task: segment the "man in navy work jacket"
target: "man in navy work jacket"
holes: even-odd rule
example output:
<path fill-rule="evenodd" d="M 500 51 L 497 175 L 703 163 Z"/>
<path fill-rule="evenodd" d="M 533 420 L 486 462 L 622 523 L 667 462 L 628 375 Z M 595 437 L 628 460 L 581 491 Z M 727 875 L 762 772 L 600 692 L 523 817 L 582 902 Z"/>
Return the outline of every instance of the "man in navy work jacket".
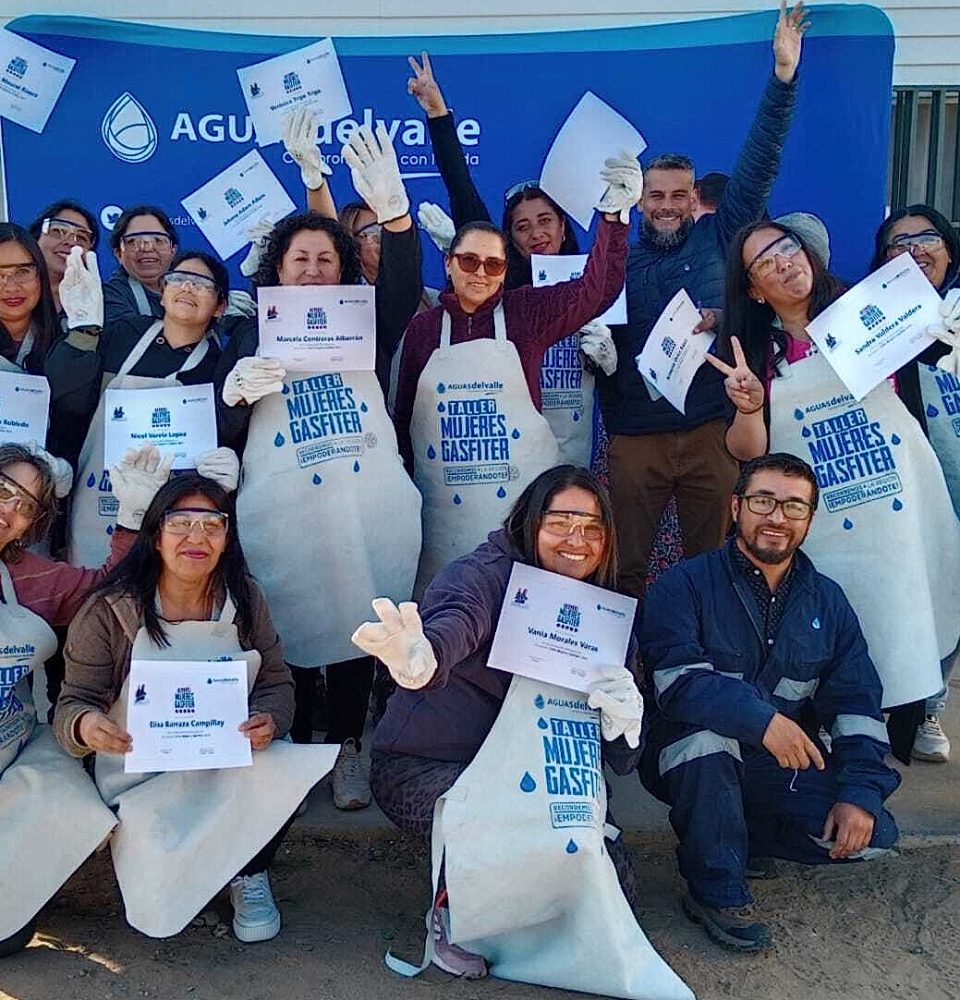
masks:
<path fill-rule="evenodd" d="M 597 377 L 604 426 L 609 436 L 609 469 L 611 494 L 619 535 L 621 586 L 635 596 L 642 598 L 652 540 L 665 505 L 675 493 L 685 553 L 689 556 L 718 547 L 729 525 L 726 502 L 737 474 L 737 466 L 725 448 L 728 407 L 722 375 L 707 364 L 694 376 L 683 414 L 647 386 L 635 362 L 659 316 L 677 292 L 684 288 L 698 307 L 722 309 L 724 294 L 724 257 L 736 230 L 761 217 L 780 168 L 783 146 L 796 104 L 797 70 L 806 23 L 801 2 L 789 14 L 783 1 L 773 41 L 775 64 L 742 151 L 714 213 L 693 221 L 697 205 L 694 165 L 685 155 L 661 154 L 645 166 L 640 235 L 628 258 L 626 277 L 628 324 L 612 330 L 620 362 L 615 375 Z"/>
<path fill-rule="evenodd" d="M 684 911 L 722 945 L 751 952 L 771 945 L 770 930 L 755 918 L 746 878 L 772 874 L 771 856 L 812 864 L 863 859 L 894 844 L 899 832 L 883 801 L 899 786 L 900 776 L 884 763 L 889 748 L 881 707 L 881 685 L 855 614 L 839 586 L 819 573 L 799 548 L 809 530 L 820 494 L 812 468 L 799 458 L 783 453 L 762 456 L 744 465 L 730 501 L 736 532 L 724 547 L 671 568 L 649 591 L 644 614 L 643 656 L 652 693 L 644 722 L 646 743 L 639 770 L 646 789 L 671 806 L 670 821 L 678 837 L 678 866 L 687 883 Z M 822 726 L 831 734 L 831 752 L 809 737 Z"/>

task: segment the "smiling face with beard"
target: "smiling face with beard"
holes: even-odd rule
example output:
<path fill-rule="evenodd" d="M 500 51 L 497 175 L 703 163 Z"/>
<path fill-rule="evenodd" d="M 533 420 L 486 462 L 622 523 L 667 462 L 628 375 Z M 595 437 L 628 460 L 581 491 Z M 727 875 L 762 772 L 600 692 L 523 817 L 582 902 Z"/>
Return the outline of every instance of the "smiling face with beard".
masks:
<path fill-rule="evenodd" d="M 694 184 L 693 170 L 679 167 L 663 168 L 651 167 L 645 172 L 643 193 L 640 204 L 643 214 L 644 233 L 649 241 L 662 248 L 670 248 L 683 242 L 693 224 L 693 214 L 698 205 Z"/>

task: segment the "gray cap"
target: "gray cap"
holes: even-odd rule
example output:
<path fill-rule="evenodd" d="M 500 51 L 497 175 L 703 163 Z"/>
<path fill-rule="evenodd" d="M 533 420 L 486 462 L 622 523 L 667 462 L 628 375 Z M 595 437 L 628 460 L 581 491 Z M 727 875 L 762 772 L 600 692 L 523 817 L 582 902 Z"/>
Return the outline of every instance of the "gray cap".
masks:
<path fill-rule="evenodd" d="M 808 247 L 814 252 L 825 267 L 829 267 L 830 255 L 829 235 L 826 226 L 820 218 L 809 212 L 797 211 L 783 215 L 771 221 L 775 224 L 779 224 L 788 228 L 797 233 Z"/>

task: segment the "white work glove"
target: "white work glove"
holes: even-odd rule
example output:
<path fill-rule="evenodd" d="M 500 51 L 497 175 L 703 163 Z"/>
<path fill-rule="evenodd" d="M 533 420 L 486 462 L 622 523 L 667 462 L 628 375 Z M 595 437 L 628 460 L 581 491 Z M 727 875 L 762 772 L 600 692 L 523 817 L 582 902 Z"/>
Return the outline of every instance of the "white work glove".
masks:
<path fill-rule="evenodd" d="M 252 277 L 259 268 L 261 254 L 265 247 L 267 238 L 276 224 L 265 217 L 252 226 L 248 234 L 251 244 L 249 251 L 239 266 L 241 273 L 246 277 Z"/>
<path fill-rule="evenodd" d="M 432 647 L 424 634 L 416 602 L 402 602 L 398 607 L 388 598 L 373 599 L 372 606 L 379 619 L 375 622 L 364 622 L 350 638 L 354 645 L 383 662 L 400 687 L 415 690 L 424 687 L 436 671 L 437 663 Z"/>
<path fill-rule="evenodd" d="M 224 316 L 241 316 L 254 319 L 257 315 L 257 305 L 255 300 L 246 292 L 239 290 L 231 290 L 228 294 L 226 307 L 224 312 Z"/>
<path fill-rule="evenodd" d="M 196 455 L 196 470 L 198 474 L 214 481 L 229 493 L 236 490 L 239 478 L 240 463 L 237 455 L 232 449 L 225 447 L 220 447 Z"/>
<path fill-rule="evenodd" d="M 605 167 L 600 172 L 601 177 L 608 186 L 597 207 L 599 211 L 607 213 L 619 213 L 621 223 L 629 224 L 630 212 L 641 198 L 643 189 L 643 178 L 641 168 L 636 156 L 623 150 L 619 155 L 605 159 Z"/>
<path fill-rule="evenodd" d="M 325 177 L 332 174 L 332 169 L 325 163 L 316 144 L 317 136 L 317 118 L 314 112 L 306 107 L 300 107 L 288 113 L 284 121 L 283 144 L 293 161 L 300 167 L 302 183 L 309 190 L 319 190 L 325 184 Z"/>
<path fill-rule="evenodd" d="M 588 706 L 601 710 L 601 728 L 604 741 L 611 742 L 623 734 L 628 746 L 635 749 L 639 746 L 641 726 L 643 715 L 643 701 L 633 676 L 625 666 L 603 668 L 599 679 L 594 682 L 588 697 Z"/>
<path fill-rule="evenodd" d="M 138 450 L 129 450 L 119 465 L 111 467 L 110 476 L 113 492 L 118 502 L 117 524 L 131 530 L 139 531 L 145 513 L 156 493 L 168 480 L 173 459 L 172 453 L 162 459 L 160 451 L 155 445 L 148 445 Z"/>
<path fill-rule="evenodd" d="M 928 326 L 926 332 L 952 348 L 951 352 L 936 361 L 938 367 L 956 376 L 960 376 L 960 288 L 948 292 L 940 306 L 940 323 Z"/>
<path fill-rule="evenodd" d="M 417 217 L 420 225 L 442 253 L 446 253 L 451 245 L 455 235 L 455 228 L 451 218 L 438 204 L 423 202 L 418 206 Z"/>
<path fill-rule="evenodd" d="M 359 195 L 376 214 L 378 223 L 382 224 L 397 220 L 409 212 L 409 201 L 403 183 L 393 145 L 385 126 L 380 122 L 377 126 L 375 135 L 368 125 L 361 125 L 352 135 L 349 142 L 342 149 L 343 160 L 350 166 L 353 185 Z"/>
<path fill-rule="evenodd" d="M 242 402 L 252 405 L 269 394 L 282 392 L 286 370 L 280 362 L 274 359 L 249 356 L 239 359 L 226 378 L 222 392 L 223 401 L 229 406 L 235 406 Z"/>
<path fill-rule="evenodd" d="M 618 363 L 618 355 L 610 328 L 599 320 L 595 319 L 585 325 L 580 331 L 580 350 L 603 371 L 606 375 L 610 376 L 615 373 Z"/>
<path fill-rule="evenodd" d="M 92 251 L 84 252 L 80 247 L 75 245 L 68 256 L 63 277 L 59 287 L 61 305 L 67 317 L 68 328 L 87 327 L 103 327 L 104 312 L 103 292 L 96 254 Z"/>
<path fill-rule="evenodd" d="M 73 470 L 69 462 L 62 458 L 54 456 L 43 448 L 38 442 L 31 440 L 24 445 L 32 455 L 43 462 L 49 467 L 53 481 L 55 495 L 59 500 L 68 495 L 73 485 Z"/>

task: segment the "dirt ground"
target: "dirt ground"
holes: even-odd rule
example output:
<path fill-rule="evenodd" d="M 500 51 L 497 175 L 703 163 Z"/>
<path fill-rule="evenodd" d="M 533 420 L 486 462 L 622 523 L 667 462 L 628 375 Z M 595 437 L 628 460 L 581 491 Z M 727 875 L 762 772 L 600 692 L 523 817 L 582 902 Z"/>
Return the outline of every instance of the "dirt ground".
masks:
<path fill-rule="evenodd" d="M 43 911 L 38 935 L 24 954 L 0 961 L 0 1000 L 269 1000 L 360 1000 L 442 998 L 457 1000 L 563 998 L 583 996 L 497 980 L 462 983 L 433 968 L 415 980 L 403 980 L 384 968 L 382 956 L 389 947 L 409 958 L 419 957 L 428 872 L 425 855 L 406 840 L 293 840 L 281 850 L 272 870 L 274 891 L 283 912 L 285 928 L 273 943 L 242 946 L 208 910 L 207 921 L 163 942 L 141 936 L 123 924 L 108 854 L 91 859 Z M 754 884 L 763 914 L 774 930 L 776 949 L 761 956 L 734 956 L 715 946 L 681 914 L 677 899 L 679 884 L 672 853 L 664 842 L 634 848 L 641 886 L 639 920 L 653 943 L 695 991 L 699 1000 L 942 1000 L 960 997 L 960 848 L 948 845 L 921 847 L 865 865 L 812 869 L 782 864 L 779 879 Z M 231 907 L 223 894 L 210 906 L 228 924 Z"/>

